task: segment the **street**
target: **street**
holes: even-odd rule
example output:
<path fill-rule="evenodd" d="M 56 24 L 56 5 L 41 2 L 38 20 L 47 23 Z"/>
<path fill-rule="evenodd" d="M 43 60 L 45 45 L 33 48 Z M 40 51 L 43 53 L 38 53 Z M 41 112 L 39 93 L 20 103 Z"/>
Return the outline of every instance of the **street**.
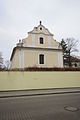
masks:
<path fill-rule="evenodd" d="M 76 107 L 80 109 L 80 93 L 70 93 L 68 94 L 54 94 L 56 95 L 52 94 L 54 95 L 32 96 L 19 97 L 7 98 L 0 98 L 0 120 L 80 120 L 80 110 L 72 112 L 72 111 L 65 110 L 64 107 L 67 106 L 71 106 Z"/>

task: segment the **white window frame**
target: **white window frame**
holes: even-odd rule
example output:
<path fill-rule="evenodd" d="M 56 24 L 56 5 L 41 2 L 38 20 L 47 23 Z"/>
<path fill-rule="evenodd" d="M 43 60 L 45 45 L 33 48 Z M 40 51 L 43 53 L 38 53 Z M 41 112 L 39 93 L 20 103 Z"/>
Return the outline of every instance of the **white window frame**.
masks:
<path fill-rule="evenodd" d="M 44 45 L 45 43 L 45 42 L 44 38 L 45 37 L 39 36 L 38 41 L 39 46 L 40 45 Z M 43 44 L 40 44 L 40 39 L 41 37 L 43 38 Z"/>
<path fill-rule="evenodd" d="M 43 67 L 46 63 L 45 55 L 46 56 L 44 53 L 39 53 L 38 56 L 38 65 L 42 65 L 41 66 L 43 65 Z M 44 64 L 40 64 L 40 60 L 39 57 L 41 54 L 44 55 Z"/>

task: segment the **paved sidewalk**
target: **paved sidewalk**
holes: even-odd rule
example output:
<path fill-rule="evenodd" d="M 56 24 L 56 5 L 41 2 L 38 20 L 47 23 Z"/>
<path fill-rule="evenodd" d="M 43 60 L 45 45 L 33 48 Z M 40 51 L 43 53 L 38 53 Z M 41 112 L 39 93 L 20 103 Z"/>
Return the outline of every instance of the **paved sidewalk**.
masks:
<path fill-rule="evenodd" d="M 56 88 L 46 89 L 42 89 L 28 90 L 20 90 L 16 91 L 18 90 L 14 91 L 0 91 L 0 98 L 14 97 L 28 96 L 33 96 L 40 95 L 44 95 L 55 94 L 59 94 L 72 93 L 80 93 L 80 87 L 76 88 Z"/>

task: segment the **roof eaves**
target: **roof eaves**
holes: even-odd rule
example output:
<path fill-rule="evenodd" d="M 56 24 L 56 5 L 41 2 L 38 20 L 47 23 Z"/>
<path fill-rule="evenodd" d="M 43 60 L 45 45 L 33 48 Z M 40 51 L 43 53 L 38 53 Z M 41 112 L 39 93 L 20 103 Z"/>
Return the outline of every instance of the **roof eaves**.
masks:
<path fill-rule="evenodd" d="M 45 48 L 33 47 L 15 47 L 17 48 L 21 49 L 19 48 L 26 49 L 35 49 L 48 50 L 57 50 L 64 51 L 62 49 L 58 49 L 50 48 Z"/>
<path fill-rule="evenodd" d="M 10 61 L 11 61 L 17 48 L 18 47 L 14 47 L 11 55 Z"/>

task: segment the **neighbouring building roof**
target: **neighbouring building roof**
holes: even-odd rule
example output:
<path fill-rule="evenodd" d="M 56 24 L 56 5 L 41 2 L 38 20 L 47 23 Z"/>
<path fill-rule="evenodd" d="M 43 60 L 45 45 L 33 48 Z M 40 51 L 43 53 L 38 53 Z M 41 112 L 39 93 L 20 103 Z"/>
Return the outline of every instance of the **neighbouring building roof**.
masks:
<path fill-rule="evenodd" d="M 80 62 L 80 59 L 76 57 L 71 56 L 70 58 L 71 62 Z M 66 59 L 65 58 L 65 62 L 68 62 L 70 60 Z"/>

